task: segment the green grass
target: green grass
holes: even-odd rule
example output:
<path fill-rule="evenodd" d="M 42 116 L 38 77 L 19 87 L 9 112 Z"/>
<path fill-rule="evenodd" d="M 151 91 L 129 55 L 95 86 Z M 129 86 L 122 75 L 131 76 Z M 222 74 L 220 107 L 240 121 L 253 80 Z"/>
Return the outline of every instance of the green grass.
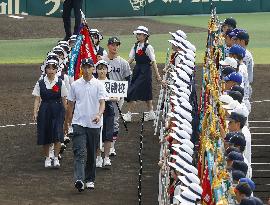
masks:
<path fill-rule="evenodd" d="M 253 13 L 251 14 L 226 14 L 218 15 L 219 19 L 223 20 L 227 17 L 233 16 L 238 21 L 238 27 L 246 29 L 250 35 L 250 43 L 248 49 L 253 53 L 254 59 L 256 64 L 270 64 L 270 58 L 268 57 L 270 52 L 270 13 Z M 41 63 L 45 57 L 47 52 L 52 49 L 58 39 L 26 39 L 24 40 L 0 40 L 0 64 L 28 64 Z M 202 15 L 198 16 L 173 16 L 151 17 L 147 17 L 163 23 L 172 23 L 207 28 L 207 23 L 209 19 L 209 15 Z M 167 40 L 170 38 L 170 34 L 159 34 L 157 35 L 153 34 L 150 39 L 150 42 L 154 47 L 158 63 L 165 63 L 166 51 L 170 45 Z M 206 32 L 199 33 L 188 33 L 188 40 L 192 42 L 197 48 L 196 59 L 196 63 L 201 63 L 203 59 L 207 34 Z M 121 56 L 127 59 L 131 48 L 135 40 L 134 36 L 130 35 L 124 35 L 120 37 L 122 43 L 120 53 Z M 106 39 L 102 43 L 106 43 Z M 105 36 L 105 39 L 109 38 Z"/>

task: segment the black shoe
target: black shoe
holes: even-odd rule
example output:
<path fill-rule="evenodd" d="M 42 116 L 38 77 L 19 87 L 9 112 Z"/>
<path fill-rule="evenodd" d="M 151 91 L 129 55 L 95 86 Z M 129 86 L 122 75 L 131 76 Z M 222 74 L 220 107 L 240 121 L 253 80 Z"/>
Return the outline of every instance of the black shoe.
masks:
<path fill-rule="evenodd" d="M 84 191 L 84 184 L 81 180 L 77 180 L 75 183 L 75 188 L 80 192 Z"/>

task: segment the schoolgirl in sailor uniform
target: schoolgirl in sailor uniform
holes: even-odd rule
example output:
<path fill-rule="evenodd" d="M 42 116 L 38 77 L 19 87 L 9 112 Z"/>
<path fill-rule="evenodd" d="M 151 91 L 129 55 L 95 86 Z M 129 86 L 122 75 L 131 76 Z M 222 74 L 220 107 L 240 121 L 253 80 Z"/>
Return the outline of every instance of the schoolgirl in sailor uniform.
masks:
<path fill-rule="evenodd" d="M 58 66 L 58 62 L 55 60 L 47 60 L 45 68 L 46 76 L 37 82 L 32 93 L 35 97 L 34 106 L 34 112 L 33 117 L 34 121 L 37 121 L 37 144 L 42 145 L 44 150 L 45 160 L 45 167 L 52 167 L 52 162 L 49 156 L 49 148 L 51 144 L 54 144 L 55 157 L 53 161 L 54 167 L 60 167 L 59 161 L 57 157 L 59 153 L 60 149 L 60 144 L 64 139 L 63 126 L 65 113 L 67 90 L 65 84 L 56 74 Z"/>
<path fill-rule="evenodd" d="M 98 60 L 101 60 L 101 57 L 105 57 L 103 56 L 107 55 L 107 53 L 105 49 L 99 45 L 102 39 L 103 39 L 103 35 L 100 33 L 98 29 L 90 29 L 90 34 L 93 40 L 94 47 L 94 51 L 98 58 Z"/>
<path fill-rule="evenodd" d="M 115 98 L 112 98 L 108 96 L 105 100 L 105 110 L 103 114 L 103 122 L 102 137 L 102 141 L 104 144 L 104 161 L 101 156 L 101 152 L 97 152 L 96 166 L 98 167 L 107 166 L 111 166 L 111 162 L 109 157 L 111 145 L 113 141 L 114 127 L 114 118 L 115 114 L 114 110 L 113 101 L 117 101 L 119 99 Z M 103 60 L 99 60 L 95 65 L 98 76 L 98 80 L 103 81 L 108 80 L 108 75 L 111 70 L 111 66 L 105 61 Z"/>
<path fill-rule="evenodd" d="M 145 120 L 152 120 L 155 118 L 155 114 L 153 110 L 153 106 L 152 101 L 153 98 L 152 93 L 152 67 L 153 67 L 158 81 L 161 82 L 162 80 L 159 74 L 155 58 L 154 50 L 152 46 L 148 43 L 149 33 L 147 28 L 143 26 L 139 26 L 133 33 L 136 34 L 137 41 L 130 51 L 128 63 L 132 63 L 135 59 L 136 64 L 134 69 L 132 79 L 130 85 L 128 89 L 127 101 L 129 102 L 128 106 L 129 108 L 129 112 L 123 116 L 126 121 L 131 121 L 131 113 L 130 111 L 134 105 L 134 101 L 145 101 L 148 107 L 149 113 L 145 118 Z"/>

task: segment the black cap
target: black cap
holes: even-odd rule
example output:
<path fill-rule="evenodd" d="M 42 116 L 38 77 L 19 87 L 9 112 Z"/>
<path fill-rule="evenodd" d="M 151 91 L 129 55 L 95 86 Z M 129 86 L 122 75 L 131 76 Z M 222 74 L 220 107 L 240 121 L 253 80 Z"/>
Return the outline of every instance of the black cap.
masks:
<path fill-rule="evenodd" d="M 243 95 L 238 91 L 229 91 L 227 94 L 233 98 L 235 100 L 236 100 L 240 103 L 242 103 L 243 97 Z"/>
<path fill-rule="evenodd" d="M 253 199 L 249 198 L 243 198 L 240 203 L 239 205 L 256 205 L 255 201 Z"/>
<path fill-rule="evenodd" d="M 233 29 L 236 28 L 236 24 L 237 24 L 235 19 L 233 18 L 226 18 L 223 24 L 224 25 L 225 24 L 233 28 Z"/>
<path fill-rule="evenodd" d="M 227 66 L 223 68 L 222 71 L 222 75 L 225 76 L 226 76 L 234 72 L 235 72 L 237 71 L 233 68 L 229 66 Z"/>
<path fill-rule="evenodd" d="M 241 153 L 240 149 L 236 147 L 231 147 L 233 146 L 229 147 L 228 147 L 225 152 L 225 156 L 227 156 L 230 152 L 234 151 L 240 153 Z"/>
<path fill-rule="evenodd" d="M 232 169 L 235 170 L 239 170 L 246 174 L 247 174 L 248 169 L 248 165 L 243 161 L 238 160 L 234 160 L 232 165 Z"/>
<path fill-rule="evenodd" d="M 256 197 L 250 197 L 254 202 L 255 200 L 256 205 L 263 205 L 263 204 L 262 200 Z"/>
<path fill-rule="evenodd" d="M 245 178 L 246 176 L 242 171 L 238 170 L 233 170 L 232 173 L 232 177 L 234 181 L 238 181 L 242 178 Z"/>
<path fill-rule="evenodd" d="M 116 44 L 120 45 L 121 43 L 119 38 L 117 37 L 110 37 L 108 40 L 108 45 L 116 43 Z"/>
<path fill-rule="evenodd" d="M 229 121 L 233 120 L 237 122 L 240 122 L 241 124 L 245 124 L 247 119 L 246 117 L 242 115 L 235 112 L 232 112 L 228 119 Z"/>
<path fill-rule="evenodd" d="M 227 157 L 227 160 L 235 161 L 234 160 L 244 161 L 244 158 L 242 154 L 238 152 L 233 151 L 229 153 Z"/>
<path fill-rule="evenodd" d="M 83 65 L 91 65 L 89 66 L 94 67 L 94 63 L 92 59 L 90 58 L 86 58 L 82 60 L 81 63 Z"/>
<path fill-rule="evenodd" d="M 249 34 L 247 32 L 241 31 L 237 33 L 236 38 L 242 40 L 248 41 L 249 39 Z"/>
<path fill-rule="evenodd" d="M 244 182 L 240 182 L 235 188 L 237 190 L 241 193 L 247 195 L 245 196 L 250 197 L 252 192 L 252 190 L 248 184 L 249 183 Z"/>
<path fill-rule="evenodd" d="M 246 141 L 244 137 L 235 135 L 235 136 L 232 137 L 229 142 L 235 146 L 245 147 L 246 145 Z"/>
<path fill-rule="evenodd" d="M 243 88 L 239 85 L 234 85 L 231 89 L 231 91 L 239 91 L 244 97 L 244 88 Z"/>
<path fill-rule="evenodd" d="M 227 133 L 224 139 L 225 141 L 229 142 L 230 140 L 235 134 L 234 132 L 231 132 Z"/>

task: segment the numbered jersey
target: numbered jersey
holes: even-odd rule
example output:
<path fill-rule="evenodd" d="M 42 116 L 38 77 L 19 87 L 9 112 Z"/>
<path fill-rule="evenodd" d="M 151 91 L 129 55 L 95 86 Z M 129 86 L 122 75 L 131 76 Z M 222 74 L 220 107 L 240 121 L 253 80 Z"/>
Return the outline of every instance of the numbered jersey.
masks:
<path fill-rule="evenodd" d="M 113 59 L 109 59 L 107 55 L 103 58 L 106 62 L 108 62 L 111 67 L 112 67 L 112 71 L 109 73 L 109 77 L 111 80 L 120 81 L 125 81 L 125 78 L 131 75 L 131 69 L 129 63 L 124 59 L 119 56 Z"/>

